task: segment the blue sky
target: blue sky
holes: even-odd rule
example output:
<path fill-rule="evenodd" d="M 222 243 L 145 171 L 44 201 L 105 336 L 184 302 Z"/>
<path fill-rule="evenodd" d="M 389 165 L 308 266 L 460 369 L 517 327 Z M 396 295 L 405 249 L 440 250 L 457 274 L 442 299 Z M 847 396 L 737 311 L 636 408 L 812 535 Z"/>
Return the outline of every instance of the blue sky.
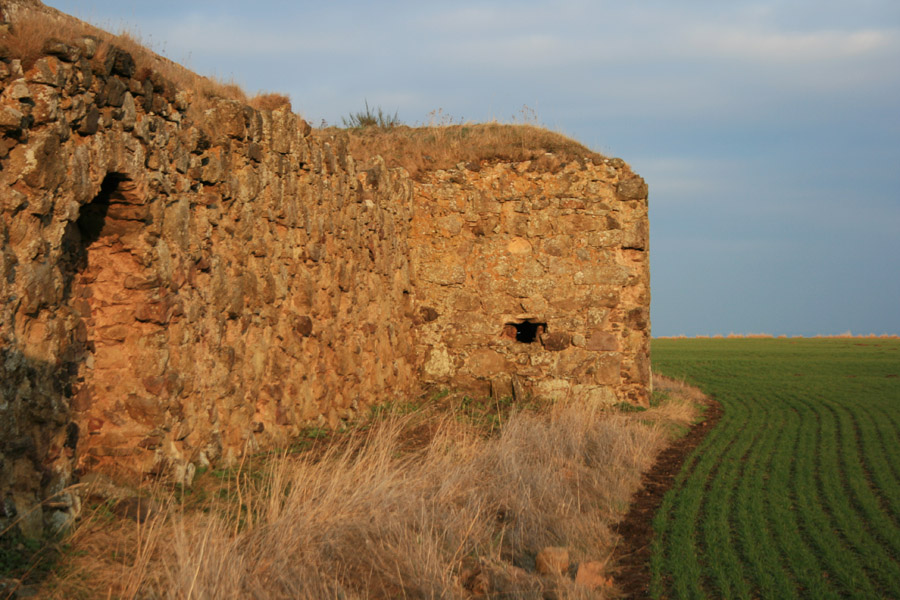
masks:
<path fill-rule="evenodd" d="M 294 109 L 316 126 L 323 120 L 333 125 L 368 101 L 412 124 L 425 123 L 438 108 L 456 120 L 510 120 L 536 113 L 539 123 L 568 135 L 605 154 L 624 158 L 650 185 L 651 229 L 652 322 L 654 335 L 752 333 L 803 335 L 852 333 L 900 333 L 900 4 L 897 0 L 720 2 L 710 0 L 623 2 L 560 0 L 553 2 L 343 2 L 52 0 L 48 4 L 108 29 L 136 32 L 150 47 L 206 75 L 235 80 L 249 91 L 277 91 L 290 94 Z"/>

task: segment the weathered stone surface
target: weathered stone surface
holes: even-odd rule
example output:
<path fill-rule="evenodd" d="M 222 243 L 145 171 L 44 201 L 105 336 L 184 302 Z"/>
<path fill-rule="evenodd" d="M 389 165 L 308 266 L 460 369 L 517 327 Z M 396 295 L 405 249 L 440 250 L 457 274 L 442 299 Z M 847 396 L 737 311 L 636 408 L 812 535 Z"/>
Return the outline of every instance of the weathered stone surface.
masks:
<path fill-rule="evenodd" d="M 337 424 L 374 402 L 415 394 L 424 382 L 524 401 L 533 395 L 607 403 L 620 399 L 646 404 L 649 379 L 649 277 L 646 184 L 621 161 L 567 165 L 548 155 L 545 168 L 499 161 L 427 173 L 417 182 L 378 159 L 358 169 L 339 135 L 327 140 L 286 107 L 260 112 L 232 101 L 209 100 L 208 110 L 155 72 L 137 74 L 129 53 L 86 38 L 74 43 L 49 43 L 26 74 L 16 61 L 0 63 L 0 352 L 0 495 L 26 510 L 73 481 L 74 473 L 116 472 L 124 476 L 163 471 L 187 483 L 196 464 L 232 464 L 245 452 L 279 446 L 313 420 Z M 44 520 L 63 521 L 53 516 L 24 522 L 32 535 Z"/>
<path fill-rule="evenodd" d="M 643 193 L 643 180 L 633 174 L 623 161 L 611 159 L 608 163 L 545 171 L 508 163 L 483 164 L 477 172 L 467 168 L 426 174 L 414 189 L 414 216 L 410 233 L 417 300 L 442 315 L 440 319 L 424 322 L 417 343 L 419 355 L 427 357 L 424 379 L 447 386 L 461 380 L 485 380 L 494 394 L 504 394 L 514 374 L 519 398 L 534 394 L 606 403 L 619 398 L 646 403 L 649 374 L 637 357 L 649 353 L 649 310 L 649 264 L 646 249 L 647 204 L 623 197 Z M 462 215 L 466 224 L 454 236 L 435 235 L 448 214 Z M 530 343 L 515 329 L 524 319 L 535 324 Z M 484 345 L 501 359 L 484 360 Z M 490 225 L 483 225 L 487 214 L 492 215 Z M 574 194 L 582 189 L 589 197 Z"/>
<path fill-rule="evenodd" d="M 130 53 L 114 46 L 110 46 L 107 51 L 106 57 L 104 63 L 105 71 L 107 75 L 116 75 L 128 78 L 132 77 L 135 73 L 136 69 L 136 65 L 134 60 Z"/>
<path fill-rule="evenodd" d="M 122 114 L 121 118 L 123 130 L 130 131 L 134 128 L 136 121 L 136 107 L 134 99 L 130 92 L 126 92 L 121 103 L 122 109 Z"/>
<path fill-rule="evenodd" d="M 648 187 L 643 179 L 635 174 L 630 177 L 620 180 L 616 189 L 618 195 L 624 199 L 628 199 L 645 200 L 648 195 Z"/>
<path fill-rule="evenodd" d="M 0 186 L 6 189 L 0 209 L 0 498 L 16 489 L 22 506 L 36 506 L 45 494 L 40 475 L 51 468 L 69 482 L 74 469 L 138 474 L 163 468 L 186 478 L 193 460 L 231 462 L 245 450 L 281 444 L 311 420 L 347 417 L 374 400 L 415 393 L 420 365 L 414 354 L 411 288 L 408 244 L 410 186 L 397 184 L 402 172 L 381 172 L 382 190 L 373 190 L 363 224 L 354 197 L 352 159 L 335 157 L 331 170 L 313 180 L 295 165 L 309 161 L 309 126 L 288 114 L 278 116 L 277 140 L 266 135 L 255 110 L 227 102 L 223 110 L 183 126 L 187 119 L 161 119 L 147 110 L 171 115 L 191 109 L 187 103 L 170 101 L 165 86 L 133 80 L 129 58 L 113 50 L 107 59 L 109 74 L 63 86 L 50 86 L 63 63 L 56 58 L 43 62 L 30 83 L 23 78 L 5 86 L 0 100 L 2 134 L 22 137 L 0 155 Z M 71 449 L 50 454 L 51 443 L 71 424 L 80 435 L 72 437 Z M 254 152 L 233 152 L 233 140 L 253 139 Z M 60 99 L 55 111 L 42 109 L 44 93 Z M 62 137 L 59 133 L 70 122 L 82 137 Z M 154 93 L 150 105 L 135 101 L 135 93 Z M 35 107 L 41 119 L 30 121 L 21 107 Z M 319 247 L 315 262 L 305 260 L 304 248 Z M 41 519 L 25 522 L 29 535 L 37 533 Z M 36 432 L 22 452 L 23 432 Z"/>
<path fill-rule="evenodd" d="M 85 135 L 92 135 L 98 132 L 100 112 L 99 109 L 96 105 L 90 105 L 87 109 L 85 114 L 78 128 L 78 133 Z"/>
<path fill-rule="evenodd" d="M 551 351 L 559 351 L 563 350 L 569 346 L 571 342 L 571 336 L 564 332 L 554 332 L 550 333 L 546 333 L 541 336 L 541 342 L 546 350 Z"/>
<path fill-rule="evenodd" d="M 602 351 L 617 351 L 619 348 L 619 339 L 615 334 L 602 330 L 593 330 L 585 342 L 584 347 L 589 350 Z"/>
<path fill-rule="evenodd" d="M 426 307 L 428 306 L 420 308 L 420 314 L 424 322 L 431 322 L 435 320 L 439 317 L 439 313 L 432 307 Z"/>
<path fill-rule="evenodd" d="M 66 83 L 71 67 L 65 65 L 58 59 L 54 57 L 45 57 L 38 60 L 31 69 L 27 72 L 26 77 L 27 82 L 31 84 L 42 84 L 57 87 L 63 87 Z"/>
<path fill-rule="evenodd" d="M 73 45 L 65 43 L 58 39 L 54 38 L 49 38 L 44 43 L 42 49 L 45 54 L 54 56 L 66 62 L 73 63 L 78 61 L 81 56 L 81 50 L 77 47 Z"/>
<path fill-rule="evenodd" d="M 467 370 L 477 378 L 490 379 L 494 374 L 510 372 L 512 366 L 508 360 L 500 353 L 494 350 L 485 348 L 474 351 L 467 361 Z"/>
<path fill-rule="evenodd" d="M 115 107 L 121 107 L 124 101 L 125 96 L 128 91 L 128 87 L 121 79 L 113 77 L 108 80 L 103 92 L 103 96 L 105 99 L 105 104 Z"/>
<path fill-rule="evenodd" d="M 22 128 L 25 115 L 14 107 L 10 106 L 2 106 L 0 109 L 0 132 L 7 134 L 17 134 Z"/>
<path fill-rule="evenodd" d="M 294 329 L 297 334 L 303 337 L 307 337 L 310 336 L 313 330 L 313 324 L 311 318 L 305 315 L 295 317 L 295 322 Z"/>

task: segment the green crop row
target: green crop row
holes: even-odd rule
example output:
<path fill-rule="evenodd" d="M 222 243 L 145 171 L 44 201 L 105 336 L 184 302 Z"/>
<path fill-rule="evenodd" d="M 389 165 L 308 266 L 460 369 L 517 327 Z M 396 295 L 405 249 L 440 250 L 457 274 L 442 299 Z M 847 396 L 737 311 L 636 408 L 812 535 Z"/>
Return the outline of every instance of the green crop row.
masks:
<path fill-rule="evenodd" d="M 651 594 L 658 598 L 900 598 L 900 341 L 888 339 L 690 339 L 653 341 L 653 370 L 695 384 L 722 404 L 725 416 L 688 459 L 654 519 L 655 537 L 651 562 Z"/>

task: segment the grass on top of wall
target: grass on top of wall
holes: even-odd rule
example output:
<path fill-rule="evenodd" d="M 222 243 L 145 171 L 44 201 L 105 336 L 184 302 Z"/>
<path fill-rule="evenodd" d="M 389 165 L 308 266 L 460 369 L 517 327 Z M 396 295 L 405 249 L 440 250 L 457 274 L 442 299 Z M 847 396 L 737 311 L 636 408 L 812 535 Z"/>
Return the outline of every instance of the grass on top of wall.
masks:
<path fill-rule="evenodd" d="M 384 113 L 381 108 L 372 109 L 366 104 L 365 111 L 353 113 L 343 121 L 347 128 L 325 127 L 313 131 L 325 140 L 346 136 L 347 147 L 356 160 L 366 163 L 378 155 L 383 156 L 388 167 L 405 167 L 413 177 L 432 170 L 453 168 L 461 162 L 473 167 L 484 161 L 503 160 L 517 162 L 533 160 L 535 169 L 555 171 L 567 163 L 589 159 L 596 163 L 602 162 L 605 157 L 563 135 L 538 126 L 533 110 L 523 107 L 524 120 L 514 117 L 511 124 L 492 122 L 477 124 L 455 122 L 438 110 L 427 125 L 412 127 L 401 124 L 396 114 Z M 46 44 L 52 39 L 82 48 L 84 38 L 90 36 L 99 43 L 91 62 L 95 70 L 101 73 L 108 48 L 116 46 L 130 53 L 136 62 L 136 79 L 143 80 L 152 77 L 155 85 L 171 86 L 171 93 L 182 90 L 192 95 L 187 103 L 190 111 L 202 111 L 212 106 L 214 99 L 227 99 L 247 104 L 259 110 L 272 110 L 291 106 L 291 99 L 285 94 L 265 92 L 250 97 L 238 84 L 200 75 L 154 52 L 133 32 L 110 33 L 51 8 L 36 6 L 25 11 L 19 10 L 10 24 L 0 31 L 0 44 L 7 58 L 20 60 L 25 72 L 46 54 Z"/>
<path fill-rule="evenodd" d="M 137 67 L 135 77 L 141 81 L 156 73 L 177 90 L 185 90 L 194 95 L 189 106 L 191 110 L 204 110 L 211 106 L 211 100 L 221 98 L 248 104 L 258 109 L 272 110 L 286 105 L 290 108 L 290 99 L 285 94 L 262 92 L 250 97 L 238 84 L 200 75 L 179 64 L 159 55 L 148 47 L 136 33 L 125 31 L 114 34 L 48 7 L 36 6 L 24 11 L 18 10 L 9 24 L 0 34 L 0 46 L 4 47 L 7 58 L 20 60 L 24 71 L 28 71 L 41 57 L 46 56 L 45 47 L 50 40 L 57 40 L 76 47 L 83 47 L 83 39 L 90 36 L 98 42 L 98 49 L 91 59 L 91 63 L 95 70 L 100 71 L 110 47 L 115 46 L 131 54 Z"/>
<path fill-rule="evenodd" d="M 403 167 L 415 178 L 429 171 L 454 168 L 461 162 L 474 169 L 480 168 L 480 162 L 501 160 L 513 162 L 533 161 L 536 169 L 555 172 L 567 163 L 574 161 L 583 164 L 587 158 L 598 164 L 606 158 L 566 136 L 532 124 L 506 124 L 491 122 L 479 124 L 433 124 L 416 127 L 404 125 L 355 127 L 344 130 L 331 127 L 314 131 L 318 137 L 328 140 L 346 135 L 347 147 L 356 160 L 364 164 L 381 155 L 388 167 Z"/>

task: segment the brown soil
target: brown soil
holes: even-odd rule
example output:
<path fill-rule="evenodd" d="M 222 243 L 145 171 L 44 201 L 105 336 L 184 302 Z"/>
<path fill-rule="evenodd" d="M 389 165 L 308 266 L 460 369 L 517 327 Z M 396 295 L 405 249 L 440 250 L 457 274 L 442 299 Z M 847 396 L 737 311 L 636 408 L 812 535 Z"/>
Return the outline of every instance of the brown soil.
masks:
<path fill-rule="evenodd" d="M 615 527 L 615 531 L 622 536 L 622 540 L 613 557 L 616 568 L 615 581 L 626 598 L 649 598 L 651 544 L 654 536 L 652 520 L 662 501 L 665 494 L 671 487 L 687 456 L 697 447 L 707 434 L 719 421 L 723 413 L 720 403 L 709 398 L 703 421 L 693 425 L 688 434 L 662 452 L 653 466 L 643 477 L 641 487 L 636 493 L 629 512 Z"/>

